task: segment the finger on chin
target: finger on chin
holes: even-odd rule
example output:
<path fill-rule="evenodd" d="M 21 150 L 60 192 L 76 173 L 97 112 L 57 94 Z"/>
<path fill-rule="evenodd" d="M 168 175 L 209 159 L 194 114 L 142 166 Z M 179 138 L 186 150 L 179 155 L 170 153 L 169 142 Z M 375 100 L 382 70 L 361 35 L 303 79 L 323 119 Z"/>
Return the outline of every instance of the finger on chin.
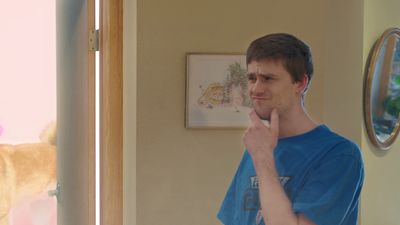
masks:
<path fill-rule="evenodd" d="M 271 129 L 276 130 L 274 131 L 278 131 L 279 125 L 279 115 L 277 109 L 274 108 L 271 113 Z"/>

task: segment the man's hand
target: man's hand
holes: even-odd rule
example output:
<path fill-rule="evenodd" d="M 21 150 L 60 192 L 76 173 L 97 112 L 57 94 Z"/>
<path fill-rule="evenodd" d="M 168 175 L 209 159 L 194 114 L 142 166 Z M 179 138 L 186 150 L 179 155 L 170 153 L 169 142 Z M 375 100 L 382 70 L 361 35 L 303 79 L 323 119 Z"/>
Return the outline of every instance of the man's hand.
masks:
<path fill-rule="evenodd" d="M 262 214 L 265 222 L 271 225 L 315 225 L 302 214 L 298 215 L 293 212 L 292 205 L 279 181 L 278 173 L 275 167 L 274 155 L 273 154 L 278 141 L 279 133 L 279 116 L 277 110 L 273 108 L 270 118 L 270 125 L 265 125 L 255 112 L 254 110 L 250 113 L 250 117 L 252 124 L 245 133 L 243 139 L 244 144 L 253 159 L 253 161 L 257 175 L 259 179 L 259 191 Z"/>
<path fill-rule="evenodd" d="M 246 148 L 249 152 L 254 161 L 262 160 L 261 161 L 267 160 L 268 161 L 273 160 L 273 152 L 277 144 L 279 133 L 279 116 L 277 110 L 273 109 L 271 113 L 270 120 L 270 124 L 264 124 L 262 120 L 258 116 L 254 110 L 249 114 L 250 119 L 252 124 L 249 127 L 244 134 L 243 138 L 243 142 Z"/>

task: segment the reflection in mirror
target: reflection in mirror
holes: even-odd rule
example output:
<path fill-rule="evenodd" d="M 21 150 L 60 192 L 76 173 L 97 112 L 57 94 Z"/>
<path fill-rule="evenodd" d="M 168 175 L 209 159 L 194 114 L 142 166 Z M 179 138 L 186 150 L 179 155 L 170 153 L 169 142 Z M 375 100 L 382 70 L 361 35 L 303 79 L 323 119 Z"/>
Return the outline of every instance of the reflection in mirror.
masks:
<path fill-rule="evenodd" d="M 394 141 L 399 131 L 399 123 L 398 121 L 400 109 L 400 30 L 396 28 L 391 28 L 383 33 L 381 37 L 374 46 L 369 67 L 365 92 L 364 108 L 366 125 L 368 134 L 372 143 L 381 149 L 387 150 Z"/>

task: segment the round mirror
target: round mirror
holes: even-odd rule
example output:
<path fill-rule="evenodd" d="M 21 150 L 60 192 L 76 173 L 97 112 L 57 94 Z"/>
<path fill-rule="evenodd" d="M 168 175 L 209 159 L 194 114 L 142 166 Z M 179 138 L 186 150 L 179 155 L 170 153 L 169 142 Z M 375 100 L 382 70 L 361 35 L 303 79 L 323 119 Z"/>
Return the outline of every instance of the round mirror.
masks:
<path fill-rule="evenodd" d="M 396 138 L 399 132 L 400 93 L 400 29 L 396 28 L 390 28 L 383 33 L 374 46 L 370 56 L 368 71 L 365 88 L 364 99 L 364 109 L 366 126 L 369 138 L 374 145 L 383 150 L 388 150 Z"/>

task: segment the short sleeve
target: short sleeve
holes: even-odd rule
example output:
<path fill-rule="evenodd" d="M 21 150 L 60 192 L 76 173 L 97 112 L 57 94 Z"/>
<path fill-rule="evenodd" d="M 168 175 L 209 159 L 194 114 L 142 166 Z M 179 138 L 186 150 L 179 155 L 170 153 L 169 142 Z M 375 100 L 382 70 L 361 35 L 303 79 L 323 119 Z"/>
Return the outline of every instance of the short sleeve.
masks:
<path fill-rule="evenodd" d="M 236 174 L 230 185 L 227 192 L 220 209 L 217 215 L 217 217 L 222 223 L 226 225 L 229 224 L 234 224 L 235 222 L 234 218 L 236 218 L 236 209 L 235 211 L 236 206 L 235 201 L 236 203 L 236 190 L 235 192 L 236 184 L 237 177 Z"/>
<path fill-rule="evenodd" d="M 247 151 L 245 151 L 240 162 L 239 166 L 236 171 L 223 201 L 219 211 L 217 215 L 217 218 L 225 225 L 233 225 L 239 223 L 237 222 L 238 212 L 238 203 L 237 205 L 238 191 L 238 182 L 240 182 L 240 178 L 243 174 L 243 167 L 244 167 L 249 156 L 248 155 Z"/>
<path fill-rule="evenodd" d="M 347 147 L 356 148 L 358 154 L 350 154 L 348 153 L 336 154 L 325 159 L 309 173 L 301 189 L 293 200 L 293 209 L 295 213 L 302 213 L 310 220 L 319 225 L 331 225 L 348 224 L 349 218 L 354 217 L 354 213 L 357 213 L 357 209 L 359 197 L 361 190 L 364 176 L 362 159 L 360 154 L 358 148 L 351 145 L 346 145 Z"/>

